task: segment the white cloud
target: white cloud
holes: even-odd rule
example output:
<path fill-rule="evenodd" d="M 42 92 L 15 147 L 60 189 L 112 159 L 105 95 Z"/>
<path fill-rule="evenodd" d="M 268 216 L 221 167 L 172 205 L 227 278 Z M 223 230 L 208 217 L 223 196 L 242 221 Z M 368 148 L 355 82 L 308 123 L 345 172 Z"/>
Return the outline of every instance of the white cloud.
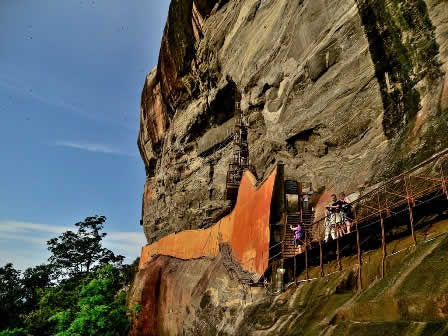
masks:
<path fill-rule="evenodd" d="M 0 230 L 0 241 L 21 241 L 38 245 L 43 245 L 46 243 L 46 239 L 39 238 L 31 236 L 20 234 L 16 234 L 1 232 Z"/>
<path fill-rule="evenodd" d="M 136 156 L 136 154 L 134 153 L 128 153 L 118 150 L 107 145 L 90 143 L 82 143 L 67 141 L 58 141 L 54 144 L 57 146 L 72 148 L 90 152 L 110 154 L 119 155 L 132 156 Z"/>
<path fill-rule="evenodd" d="M 46 241 L 68 230 L 74 230 L 73 226 L 62 226 L 10 220 L 0 220 L 0 267 L 9 262 L 13 263 L 15 267 L 23 270 L 28 267 L 37 265 L 45 262 L 49 255 L 47 250 Z M 141 249 L 146 243 L 145 237 L 143 232 L 108 232 L 104 242 L 104 246 L 112 250 L 114 253 L 126 256 L 126 262 L 132 262 L 136 257 L 140 255 Z"/>
<path fill-rule="evenodd" d="M 51 233 L 59 234 L 67 230 L 67 227 L 54 225 L 42 224 L 28 222 L 14 221 L 8 220 L 0 221 L 0 232 L 15 232 L 17 233 L 31 231 L 35 231 Z"/>
<path fill-rule="evenodd" d="M 143 232 L 110 232 L 106 237 L 104 243 L 106 247 L 119 254 L 129 257 L 129 262 L 133 261 L 136 257 L 140 255 L 141 249 L 146 244 L 146 240 Z"/>

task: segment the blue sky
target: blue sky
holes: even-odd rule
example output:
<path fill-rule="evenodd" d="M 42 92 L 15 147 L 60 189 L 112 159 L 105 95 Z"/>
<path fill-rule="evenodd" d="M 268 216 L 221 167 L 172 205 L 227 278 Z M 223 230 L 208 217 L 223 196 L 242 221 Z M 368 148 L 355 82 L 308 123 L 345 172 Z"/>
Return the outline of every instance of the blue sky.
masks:
<path fill-rule="evenodd" d="M 0 0 L 0 259 L 0 266 L 11 261 L 20 269 L 45 262 L 48 255 L 45 242 L 86 217 L 97 214 L 108 217 L 104 231 L 110 233 L 105 245 L 124 255 L 131 261 L 138 255 L 145 240 L 139 223 L 141 210 L 141 196 L 145 179 L 144 169 L 136 144 L 139 121 L 139 99 L 146 74 L 156 65 L 162 33 L 170 0 Z"/>

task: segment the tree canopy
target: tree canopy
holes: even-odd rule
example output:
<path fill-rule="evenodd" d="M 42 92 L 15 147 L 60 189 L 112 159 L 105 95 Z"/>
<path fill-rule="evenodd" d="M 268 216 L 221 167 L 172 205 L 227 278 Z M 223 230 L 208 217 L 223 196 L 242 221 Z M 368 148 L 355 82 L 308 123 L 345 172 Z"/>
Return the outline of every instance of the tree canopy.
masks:
<path fill-rule="evenodd" d="M 89 273 L 93 269 L 104 264 L 113 264 L 120 265 L 125 258 L 120 255 L 116 255 L 110 250 L 102 246 L 102 243 L 107 234 L 102 231 L 106 217 L 102 216 L 95 216 L 91 217 L 87 217 L 84 221 L 76 223 L 77 231 L 75 232 L 69 230 L 65 232 L 58 237 L 51 239 L 47 242 L 48 248 L 52 254 L 49 260 L 54 269 L 54 273 L 58 278 L 63 277 L 75 277 Z"/>
<path fill-rule="evenodd" d="M 29 268 L 23 272 L 16 270 L 10 262 L 0 269 L 0 336 L 62 336 L 105 335 L 115 336 L 126 335 L 129 327 L 129 314 L 126 307 L 126 291 L 122 290 L 132 281 L 137 267 L 138 259 L 132 265 L 123 265 L 124 257 L 116 254 L 103 246 L 103 240 L 107 235 L 103 230 L 106 216 L 93 216 L 75 224 L 75 230 L 69 230 L 46 242 L 50 253 L 49 263 Z"/>

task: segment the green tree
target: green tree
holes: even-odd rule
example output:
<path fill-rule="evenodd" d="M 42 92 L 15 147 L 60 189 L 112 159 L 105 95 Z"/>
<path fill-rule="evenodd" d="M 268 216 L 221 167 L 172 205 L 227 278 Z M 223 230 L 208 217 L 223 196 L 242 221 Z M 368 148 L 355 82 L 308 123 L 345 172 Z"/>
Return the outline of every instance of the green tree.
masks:
<path fill-rule="evenodd" d="M 26 269 L 23 273 L 21 282 L 22 286 L 22 295 L 24 302 L 24 308 L 23 306 L 24 313 L 28 313 L 35 309 L 38 305 L 40 299 L 44 291 L 48 288 L 52 286 L 51 280 L 53 269 L 51 265 L 42 264 L 37 266 Z"/>
<path fill-rule="evenodd" d="M 107 234 L 102 231 L 106 217 L 102 216 L 95 216 L 91 217 L 87 217 L 84 221 L 76 223 L 77 231 L 75 232 L 68 230 L 58 237 L 52 239 L 47 242 L 48 248 L 52 254 L 49 260 L 54 269 L 56 278 L 79 277 L 89 273 L 96 268 L 104 264 L 111 264 L 120 265 L 125 258 L 120 255 L 116 255 L 110 250 L 102 246 L 102 242 Z"/>
<path fill-rule="evenodd" d="M 123 285 L 123 277 L 120 270 L 110 265 L 106 265 L 96 271 L 95 278 L 81 287 L 79 298 L 77 306 L 67 310 L 61 311 L 52 316 L 50 320 L 56 322 L 56 336 L 76 336 L 93 335 L 116 336 L 127 335 L 129 328 L 129 320 L 126 310 L 126 293 L 120 290 Z"/>
<path fill-rule="evenodd" d="M 125 304 L 126 293 L 123 289 L 133 280 L 138 264 L 138 259 L 131 265 L 122 265 L 123 257 L 103 247 L 103 240 L 106 234 L 102 232 L 106 218 L 102 216 L 93 216 L 75 224 L 77 230 L 69 230 L 47 242 L 51 255 L 49 259 L 50 264 L 33 267 L 22 273 L 9 264 L 0 269 L 0 331 L 0 336 L 13 336 L 32 335 L 37 336 L 70 335 L 125 335 L 129 325 Z"/>
<path fill-rule="evenodd" d="M 23 307 L 23 289 L 21 281 L 21 271 L 14 269 L 13 264 L 9 263 L 0 268 L 0 330 L 8 328 L 20 327 L 21 325 L 20 315 Z"/>
<path fill-rule="evenodd" d="M 0 336 L 27 336 L 29 335 L 25 329 L 21 328 L 15 328 L 13 329 L 8 329 L 1 331 L 0 332 Z"/>
<path fill-rule="evenodd" d="M 32 335 L 47 336 L 54 335 L 54 322 L 49 321 L 50 317 L 61 311 L 69 309 L 76 305 L 76 303 L 79 298 L 80 288 L 82 281 L 78 279 L 64 279 L 64 280 L 52 287 L 46 289 L 41 293 L 39 301 L 36 308 L 25 316 L 24 323 L 26 330 Z M 87 279 L 82 280 L 87 282 Z"/>

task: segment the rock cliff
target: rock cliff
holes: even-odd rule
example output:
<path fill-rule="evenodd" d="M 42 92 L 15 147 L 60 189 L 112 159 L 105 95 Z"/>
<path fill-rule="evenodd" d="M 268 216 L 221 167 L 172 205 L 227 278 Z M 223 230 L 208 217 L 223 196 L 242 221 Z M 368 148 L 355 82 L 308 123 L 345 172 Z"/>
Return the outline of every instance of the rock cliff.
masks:
<path fill-rule="evenodd" d="M 285 177 L 311 183 L 317 195 L 332 191 L 358 192 L 411 167 L 447 147 L 448 133 L 448 1 L 439 0 L 172 0 L 162 40 L 158 65 L 147 75 L 142 94 L 138 146 L 147 171 L 142 206 L 142 220 L 148 243 L 172 241 L 173 233 L 201 228 L 213 230 L 213 225 L 228 214 L 228 204 L 224 197 L 226 174 L 232 155 L 232 144 L 228 142 L 235 120 L 234 103 L 241 103 L 242 111 L 248 116 L 250 160 L 260 181 L 265 179 L 279 160 L 285 162 Z M 238 279 L 238 273 L 229 271 L 223 248 L 188 260 L 153 254 L 140 269 L 130 295 L 130 304 L 142 304 L 142 312 L 133 325 L 131 335 L 357 335 L 362 331 L 369 335 L 445 335 L 448 330 L 446 322 L 448 315 L 445 261 L 448 241 L 444 237 L 389 259 L 388 279 L 378 281 L 378 263 L 374 256 L 381 252 L 369 252 L 364 281 L 368 290 L 356 292 L 356 267 L 291 289 L 274 299 L 262 288 L 249 288 Z M 447 221 L 436 227 L 436 234 L 446 230 Z M 357 263 L 350 257 L 343 261 L 346 265 Z"/>
<path fill-rule="evenodd" d="M 312 182 L 315 191 L 331 190 L 355 192 L 386 177 L 396 174 L 444 148 L 448 139 L 448 3 L 444 0 L 296 0 L 172 0 L 162 40 L 158 66 L 147 76 L 142 94 L 140 131 L 138 143 L 146 169 L 147 179 L 144 191 L 142 211 L 144 230 L 149 243 L 172 232 L 209 226 L 222 217 L 227 205 L 224 200 L 225 176 L 231 153 L 231 144 L 224 142 L 232 128 L 234 102 L 240 102 L 250 121 L 249 147 L 251 160 L 259 178 L 263 178 L 277 160 L 285 161 L 287 175 L 299 180 Z"/>
<path fill-rule="evenodd" d="M 163 256 L 156 257 L 138 274 L 130 294 L 131 304 L 141 304 L 142 312 L 133 325 L 131 336 L 186 335 L 256 335 L 309 336 L 366 335 L 417 336 L 421 335 L 444 336 L 448 333 L 448 274 L 446 264 L 448 256 L 448 240 L 446 233 L 448 220 L 437 221 L 417 235 L 422 244 L 411 248 L 411 236 L 390 243 L 388 248 L 390 252 L 386 265 L 387 277 L 383 280 L 379 279 L 381 260 L 381 249 L 371 251 L 363 256 L 363 282 L 365 287 L 363 291 L 356 291 L 357 275 L 356 256 L 342 258 L 345 271 L 337 272 L 337 261 L 325 264 L 325 278 L 319 278 L 319 267 L 310 270 L 311 282 L 302 282 L 296 289 L 293 285 L 279 296 L 268 295 L 265 289 L 244 286 L 225 266 L 225 254 L 213 259 L 205 258 L 185 261 Z"/>

